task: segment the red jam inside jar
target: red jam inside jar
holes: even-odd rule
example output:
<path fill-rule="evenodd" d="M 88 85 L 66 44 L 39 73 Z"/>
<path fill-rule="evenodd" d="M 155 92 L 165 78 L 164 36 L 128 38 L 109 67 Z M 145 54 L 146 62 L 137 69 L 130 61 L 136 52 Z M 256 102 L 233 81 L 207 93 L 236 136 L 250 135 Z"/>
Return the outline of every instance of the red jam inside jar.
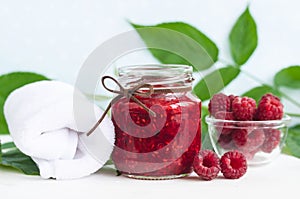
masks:
<path fill-rule="evenodd" d="M 152 82 L 154 89 L 154 94 L 148 97 L 134 96 L 154 112 L 155 116 L 152 115 L 133 100 L 124 97 L 120 99 L 112 105 L 112 119 L 115 129 L 116 138 L 112 158 L 117 169 L 124 175 L 135 178 L 148 179 L 171 179 L 186 176 L 192 172 L 192 166 L 195 155 L 199 153 L 201 145 L 201 101 L 189 92 L 177 92 L 155 93 L 155 89 L 168 86 L 176 89 L 179 84 L 172 84 L 156 85 Z M 181 85 L 189 86 L 190 82 L 180 82 Z M 165 82 L 160 79 L 160 83 Z"/>

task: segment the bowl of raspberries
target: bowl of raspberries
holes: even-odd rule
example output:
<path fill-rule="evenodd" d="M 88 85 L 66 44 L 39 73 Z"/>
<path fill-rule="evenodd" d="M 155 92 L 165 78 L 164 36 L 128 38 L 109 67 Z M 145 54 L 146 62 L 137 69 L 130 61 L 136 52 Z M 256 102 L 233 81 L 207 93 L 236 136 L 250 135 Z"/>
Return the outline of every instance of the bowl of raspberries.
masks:
<path fill-rule="evenodd" d="M 257 103 L 253 98 L 230 95 L 228 96 L 222 93 L 218 93 L 213 96 L 210 101 L 208 107 L 210 115 L 205 118 L 208 125 L 209 136 L 212 144 L 215 151 L 220 157 L 228 151 L 236 150 L 243 154 L 246 158 L 249 165 L 257 165 L 269 163 L 280 154 L 288 132 L 288 124 L 291 118 L 283 113 L 283 105 L 278 97 L 270 93 L 263 95 Z"/>

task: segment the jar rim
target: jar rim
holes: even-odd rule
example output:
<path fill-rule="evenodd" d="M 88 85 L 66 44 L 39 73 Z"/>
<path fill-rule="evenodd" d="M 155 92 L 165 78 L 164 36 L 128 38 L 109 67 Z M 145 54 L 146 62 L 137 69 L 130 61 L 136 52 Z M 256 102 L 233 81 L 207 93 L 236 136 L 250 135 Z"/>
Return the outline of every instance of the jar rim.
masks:
<path fill-rule="evenodd" d="M 137 74 L 145 72 L 147 72 L 148 75 L 152 73 L 151 72 L 155 75 L 157 71 L 164 71 L 169 75 L 187 74 L 191 74 L 193 71 L 193 70 L 192 66 L 187 65 L 175 64 L 138 64 L 134 65 L 126 65 L 119 68 L 118 69 L 119 76 L 121 76 L 131 74 Z"/>

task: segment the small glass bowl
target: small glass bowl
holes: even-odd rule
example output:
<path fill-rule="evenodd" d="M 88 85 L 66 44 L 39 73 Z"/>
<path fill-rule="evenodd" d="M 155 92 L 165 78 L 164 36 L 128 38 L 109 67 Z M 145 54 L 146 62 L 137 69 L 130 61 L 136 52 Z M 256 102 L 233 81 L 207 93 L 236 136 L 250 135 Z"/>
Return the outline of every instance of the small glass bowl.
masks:
<path fill-rule="evenodd" d="M 216 119 L 214 117 L 208 116 L 205 118 L 208 125 L 209 136 L 213 147 L 216 153 L 221 157 L 225 153 L 232 150 L 236 150 L 242 152 L 247 159 L 248 165 L 258 165 L 265 164 L 270 162 L 280 154 L 288 133 L 288 127 L 287 125 L 291 119 L 287 114 L 280 120 L 256 121 L 239 121 Z"/>

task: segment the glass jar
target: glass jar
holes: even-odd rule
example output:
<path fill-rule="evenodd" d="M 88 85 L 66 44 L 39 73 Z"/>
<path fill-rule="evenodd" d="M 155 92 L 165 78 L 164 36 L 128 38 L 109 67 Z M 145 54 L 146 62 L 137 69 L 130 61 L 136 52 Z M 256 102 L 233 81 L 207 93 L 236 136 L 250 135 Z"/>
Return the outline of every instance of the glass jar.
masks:
<path fill-rule="evenodd" d="M 152 115 L 147 110 L 130 97 L 123 97 L 112 104 L 112 119 L 115 129 L 116 138 L 112 158 L 117 169 L 124 175 L 132 178 L 143 179 L 172 179 L 186 176 L 192 172 L 192 166 L 195 155 L 198 154 L 201 146 L 201 101 L 191 93 L 192 83 L 192 67 L 184 65 L 140 65 L 136 66 L 127 66 L 119 69 L 119 83 L 126 89 L 133 88 L 141 83 L 145 83 L 151 85 L 153 89 L 152 95 L 148 96 L 132 95 L 147 107 L 156 114 Z"/>

